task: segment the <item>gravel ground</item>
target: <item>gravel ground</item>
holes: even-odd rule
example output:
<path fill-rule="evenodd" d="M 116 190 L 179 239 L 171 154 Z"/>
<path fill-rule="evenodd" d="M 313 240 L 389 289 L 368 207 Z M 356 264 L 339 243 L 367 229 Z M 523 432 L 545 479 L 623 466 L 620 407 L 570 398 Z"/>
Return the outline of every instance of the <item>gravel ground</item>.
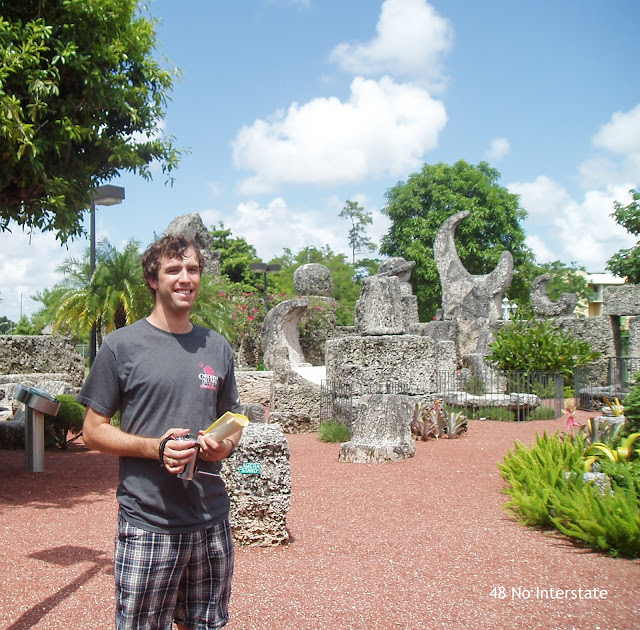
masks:
<path fill-rule="evenodd" d="M 471 422 L 467 437 L 418 443 L 416 456 L 402 463 L 371 465 L 337 463 L 339 445 L 320 443 L 315 435 L 290 435 L 293 499 L 287 522 L 293 542 L 281 548 L 238 548 L 229 630 L 412 629 L 460 628 L 479 629 L 528 628 L 630 629 L 640 627 L 640 562 L 613 558 L 576 546 L 557 535 L 521 527 L 503 509 L 503 484 L 496 466 L 516 439 L 530 444 L 537 431 L 564 430 L 563 420 L 525 423 Z M 23 452 L 0 451 L 0 508 L 3 546 L 0 552 L 0 627 L 6 629 L 111 628 L 114 609 L 112 555 L 116 510 L 117 459 L 79 447 L 67 452 L 47 452 L 45 473 L 25 473 Z"/>

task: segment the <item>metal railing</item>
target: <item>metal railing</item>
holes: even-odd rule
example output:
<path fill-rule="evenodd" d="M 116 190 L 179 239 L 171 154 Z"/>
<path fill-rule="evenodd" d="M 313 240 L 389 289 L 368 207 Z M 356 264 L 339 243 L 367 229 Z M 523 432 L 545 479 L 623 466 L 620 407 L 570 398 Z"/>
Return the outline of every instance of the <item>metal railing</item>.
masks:
<path fill-rule="evenodd" d="M 380 383 L 360 383 L 353 387 L 350 383 L 335 382 L 324 378 L 321 383 L 321 422 L 334 421 L 350 426 L 353 420 L 354 403 L 360 396 L 368 394 L 407 394 L 409 385 L 396 381 L 387 381 Z"/>
<path fill-rule="evenodd" d="M 515 420 L 554 419 L 562 416 L 564 404 L 564 377 L 559 373 L 523 372 L 504 372 L 496 370 L 485 370 L 480 376 L 467 370 L 452 372 L 435 372 L 428 391 L 420 396 L 411 396 L 418 402 L 440 400 L 445 408 L 463 411 L 471 419 Z M 371 393 L 408 394 L 407 384 L 395 381 L 354 386 L 325 379 L 321 384 L 322 422 L 333 420 L 348 425 L 353 421 L 354 406 L 361 395 Z"/>
<path fill-rule="evenodd" d="M 615 398 L 621 400 L 629 391 L 634 382 L 633 375 L 640 371 L 640 357 L 610 357 L 605 360 L 592 364 L 576 367 L 574 371 L 574 379 L 576 403 L 578 409 L 585 410 L 600 410 L 606 403 L 605 398 L 611 400 Z"/>

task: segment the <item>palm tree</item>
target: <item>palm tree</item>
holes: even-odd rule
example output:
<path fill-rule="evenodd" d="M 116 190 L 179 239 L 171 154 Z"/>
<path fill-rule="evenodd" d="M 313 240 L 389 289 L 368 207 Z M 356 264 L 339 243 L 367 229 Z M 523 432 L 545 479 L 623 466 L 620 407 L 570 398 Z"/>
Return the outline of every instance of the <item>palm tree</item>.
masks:
<path fill-rule="evenodd" d="M 52 290 L 52 301 L 57 311 L 54 323 L 54 330 L 67 329 L 79 336 L 86 335 L 95 324 L 99 338 L 116 329 L 132 323 L 150 312 L 153 300 L 141 276 L 140 259 L 140 243 L 131 238 L 120 253 L 105 238 L 98 243 L 96 250 L 96 267 L 92 277 L 87 262 L 76 259 L 67 259 L 59 269 L 67 276 L 64 282 Z"/>
<path fill-rule="evenodd" d="M 153 307 L 153 297 L 142 277 L 140 243 L 131 238 L 120 253 L 105 238 L 96 245 L 96 265 L 93 277 L 90 276 L 89 264 L 84 260 L 69 258 L 58 269 L 66 276 L 64 281 L 40 297 L 47 311 L 53 314 L 55 332 L 63 330 L 79 338 L 84 338 L 95 324 L 99 345 L 103 336 L 115 329 L 128 325 L 149 314 Z M 215 330 L 227 336 L 231 333 L 232 311 L 234 306 L 219 296 L 228 293 L 228 285 L 206 275 L 202 275 L 200 293 L 192 312 L 192 321 Z"/>

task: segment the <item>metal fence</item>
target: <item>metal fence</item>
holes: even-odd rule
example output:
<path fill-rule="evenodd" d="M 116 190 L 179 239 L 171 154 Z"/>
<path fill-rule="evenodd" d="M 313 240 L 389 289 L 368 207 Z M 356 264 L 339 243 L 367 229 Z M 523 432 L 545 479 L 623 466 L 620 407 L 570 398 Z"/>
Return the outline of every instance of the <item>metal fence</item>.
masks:
<path fill-rule="evenodd" d="M 564 400 L 564 376 L 559 373 L 502 371 L 487 369 L 481 374 L 475 374 L 465 370 L 453 372 L 438 373 L 436 383 L 438 394 L 444 405 L 462 411 L 471 419 L 512 420 L 516 421 L 559 418 L 563 414 Z"/>
<path fill-rule="evenodd" d="M 634 374 L 640 372 L 640 357 L 609 357 L 607 360 L 588 365 L 576 367 L 574 373 L 575 396 L 577 408 L 583 410 L 600 410 L 606 403 L 605 398 L 611 400 L 615 398 L 621 400 L 629 391 L 634 382 Z"/>
<path fill-rule="evenodd" d="M 412 396 L 416 401 L 429 402 L 439 399 L 446 409 L 462 410 L 469 419 L 512 420 L 554 419 L 562 416 L 564 404 L 564 377 L 559 373 L 484 371 L 481 376 L 466 370 L 452 372 L 435 372 L 433 376 L 434 390 L 421 395 Z M 333 420 L 348 425 L 352 422 L 354 406 L 361 395 L 368 393 L 384 393 L 407 394 L 408 388 L 406 384 L 394 381 L 354 387 L 348 384 L 324 380 L 321 386 L 322 422 Z"/>
<path fill-rule="evenodd" d="M 321 422 L 336 421 L 349 426 L 353 419 L 354 400 L 365 394 L 381 393 L 386 394 L 408 394 L 408 384 L 397 381 L 386 381 L 382 383 L 360 383 L 354 386 L 348 383 L 341 383 L 330 380 L 323 379 L 321 383 Z"/>

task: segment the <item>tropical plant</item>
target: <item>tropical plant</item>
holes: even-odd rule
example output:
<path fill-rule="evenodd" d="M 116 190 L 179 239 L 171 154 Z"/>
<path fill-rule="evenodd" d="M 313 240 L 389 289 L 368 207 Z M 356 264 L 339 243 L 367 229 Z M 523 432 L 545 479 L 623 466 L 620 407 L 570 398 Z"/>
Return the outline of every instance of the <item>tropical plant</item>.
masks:
<path fill-rule="evenodd" d="M 611 492 L 595 491 L 592 483 L 583 483 L 580 476 L 576 475 L 573 483 L 567 483 L 561 491 L 555 490 L 550 493 L 549 502 L 549 518 L 552 525 L 565 535 L 583 542 L 593 548 L 607 552 L 612 555 L 618 555 L 633 558 L 640 556 L 640 520 L 639 495 L 635 487 L 621 487 L 614 484 Z"/>
<path fill-rule="evenodd" d="M 530 448 L 516 440 L 514 451 L 509 453 L 498 466 L 502 476 L 509 485 L 505 492 L 511 497 L 504 507 L 513 511 L 526 525 L 554 527 L 567 536 L 614 555 L 636 557 L 640 556 L 640 536 L 639 473 L 632 464 L 615 462 L 606 458 L 602 461 L 602 469 L 614 472 L 603 489 L 596 479 L 588 481 L 583 473 L 585 437 L 581 433 L 574 438 L 561 438 L 558 433 L 549 438 L 546 434 L 537 436 L 536 441 Z"/>
<path fill-rule="evenodd" d="M 452 439 L 460 436 L 464 434 L 468 431 L 468 419 L 462 412 L 448 411 L 444 413 L 444 432 L 447 438 Z"/>
<path fill-rule="evenodd" d="M 614 401 L 612 402 L 605 396 L 603 396 L 603 400 L 613 416 L 618 417 L 624 416 L 624 406 L 620 402 L 618 398 L 614 398 Z"/>
<path fill-rule="evenodd" d="M 81 403 L 77 402 L 74 395 L 61 394 L 55 397 L 55 400 L 60 403 L 59 411 L 55 416 L 44 414 L 45 430 L 45 443 L 49 446 L 66 449 L 68 442 L 68 434 L 78 434 L 82 429 L 85 412 L 85 408 Z"/>
<path fill-rule="evenodd" d="M 320 424 L 318 428 L 318 436 L 321 442 L 340 443 L 346 442 L 350 440 L 350 432 L 348 427 L 339 422 L 333 421 L 328 421 Z"/>
<path fill-rule="evenodd" d="M 568 481 L 567 472 L 581 473 L 584 466 L 583 452 L 584 448 L 584 439 L 580 434 L 574 439 L 561 440 L 558 433 L 550 437 L 544 432 L 542 436 L 538 434 L 535 442 L 530 448 L 516 439 L 513 451 L 509 450 L 502 463 L 497 464 L 501 475 L 509 485 L 505 492 L 510 496 L 510 500 L 506 503 L 505 508 L 514 510 L 525 524 L 537 526 L 552 526 L 550 511 L 550 497 L 553 490 L 564 488 Z"/>
<path fill-rule="evenodd" d="M 584 468 L 587 472 L 591 470 L 593 464 L 603 458 L 607 458 L 615 462 L 628 463 L 640 456 L 640 449 L 634 449 L 635 444 L 640 438 L 640 431 L 627 436 L 621 440 L 620 444 L 616 447 L 600 442 L 593 443 L 584 451 L 585 463 Z"/>
<path fill-rule="evenodd" d="M 410 425 L 411 435 L 417 440 L 425 441 L 432 437 L 437 439 L 444 434 L 444 413 L 437 400 L 432 408 L 421 402 L 414 402 L 412 419 Z"/>
<path fill-rule="evenodd" d="M 132 323 L 146 315 L 151 311 L 153 300 L 141 276 L 139 242 L 132 239 L 128 241 L 123 250 L 119 253 L 105 238 L 96 245 L 96 267 L 91 277 L 87 260 L 67 259 L 59 269 L 66 277 L 65 281 L 54 288 L 49 307 L 55 309 L 54 331 L 69 329 L 78 336 L 85 334 L 95 325 L 100 338 L 115 329 Z"/>
<path fill-rule="evenodd" d="M 157 46 L 154 20 L 145 18 L 140 0 L 3 0 L 0 4 L 0 207 L 0 231 L 7 230 L 11 220 L 20 226 L 54 232 L 62 243 L 82 233 L 83 213 L 90 207 L 93 189 L 126 170 L 151 178 L 153 163 L 159 163 L 163 172 L 169 176 L 178 163 L 180 154 L 173 146 L 171 137 L 162 137 L 161 123 L 168 96 L 178 72 L 152 57 Z"/>
<path fill-rule="evenodd" d="M 632 432 L 640 431 L 640 382 L 637 377 L 639 375 L 634 375 L 634 383 L 630 388 L 629 392 L 623 399 L 624 410 L 626 421 L 625 431 Z"/>
<path fill-rule="evenodd" d="M 600 442 L 609 445 L 613 443 L 623 427 L 625 423 L 599 417 L 592 417 L 587 420 L 587 424 L 581 426 L 579 430 L 584 433 L 585 439 L 585 444 L 590 445 Z"/>
<path fill-rule="evenodd" d="M 590 363 L 599 357 L 600 353 L 593 351 L 588 344 L 566 331 L 562 331 L 554 320 L 544 320 L 528 321 L 517 316 L 506 323 L 496 332 L 494 341 L 490 345 L 488 360 L 492 361 L 503 371 L 527 372 L 562 373 L 566 383 L 573 383 L 573 373 L 576 366 Z"/>

